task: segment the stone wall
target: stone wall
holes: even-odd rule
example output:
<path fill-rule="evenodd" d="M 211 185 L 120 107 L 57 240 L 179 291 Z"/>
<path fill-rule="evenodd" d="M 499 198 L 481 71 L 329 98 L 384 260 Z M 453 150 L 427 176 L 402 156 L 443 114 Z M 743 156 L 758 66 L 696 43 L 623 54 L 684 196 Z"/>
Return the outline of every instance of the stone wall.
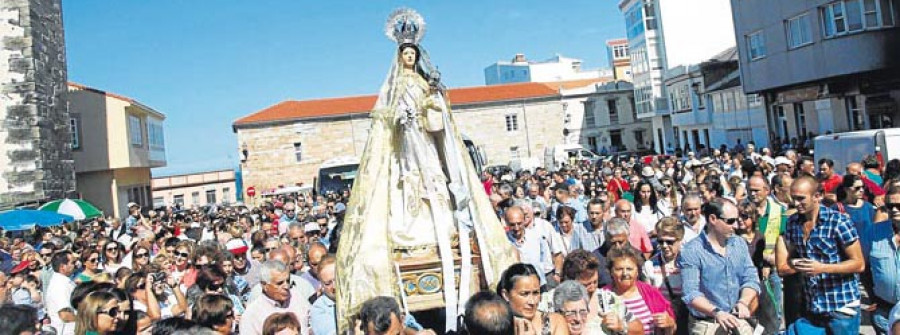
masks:
<path fill-rule="evenodd" d="M 72 159 L 67 100 L 67 76 L 65 47 L 60 0 L 0 0 L 0 171 L 0 208 L 18 204 L 63 197 L 75 189 L 74 163 Z"/>
<path fill-rule="evenodd" d="M 364 151 L 371 123 L 367 113 L 335 118 L 310 119 L 271 124 L 237 127 L 238 146 L 247 148 L 247 159 L 242 164 L 244 187 L 256 187 L 258 195 L 272 188 L 293 186 L 299 183 L 311 185 L 321 165 L 330 159 L 345 156 L 359 158 Z M 508 164 L 512 158 L 511 148 L 516 147 L 521 158 L 530 156 L 541 157 L 545 147 L 562 143 L 563 108 L 558 98 L 545 98 L 519 101 L 460 106 L 455 107 L 453 115 L 459 130 L 473 140 L 486 154 L 489 164 Z M 507 131 L 506 115 L 517 115 L 517 130 Z M 301 159 L 297 161 L 294 143 L 301 143 Z"/>

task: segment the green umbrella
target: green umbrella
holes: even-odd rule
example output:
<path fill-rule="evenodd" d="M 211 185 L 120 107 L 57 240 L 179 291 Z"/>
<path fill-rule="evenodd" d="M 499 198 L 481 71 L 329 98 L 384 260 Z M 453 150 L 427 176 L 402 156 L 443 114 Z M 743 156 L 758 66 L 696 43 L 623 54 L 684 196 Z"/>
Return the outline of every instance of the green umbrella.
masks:
<path fill-rule="evenodd" d="M 83 219 L 98 217 L 104 215 L 101 211 L 91 204 L 85 201 L 77 199 L 63 199 L 59 200 L 55 200 L 47 203 L 40 207 L 39 210 L 55 212 L 61 214 L 69 215 L 73 217 L 77 220 L 85 220 Z"/>

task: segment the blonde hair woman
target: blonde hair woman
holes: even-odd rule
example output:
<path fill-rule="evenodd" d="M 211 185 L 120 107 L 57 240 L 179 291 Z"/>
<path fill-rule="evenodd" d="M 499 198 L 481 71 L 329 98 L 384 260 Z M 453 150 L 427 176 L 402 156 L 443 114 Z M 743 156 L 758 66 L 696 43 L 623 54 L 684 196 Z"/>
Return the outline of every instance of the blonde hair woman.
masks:
<path fill-rule="evenodd" d="M 97 291 L 87 295 L 79 304 L 78 308 L 75 332 L 76 334 L 95 335 L 105 335 L 115 331 L 120 321 L 122 321 L 123 312 L 119 306 L 119 301 L 114 294 L 104 291 Z"/>

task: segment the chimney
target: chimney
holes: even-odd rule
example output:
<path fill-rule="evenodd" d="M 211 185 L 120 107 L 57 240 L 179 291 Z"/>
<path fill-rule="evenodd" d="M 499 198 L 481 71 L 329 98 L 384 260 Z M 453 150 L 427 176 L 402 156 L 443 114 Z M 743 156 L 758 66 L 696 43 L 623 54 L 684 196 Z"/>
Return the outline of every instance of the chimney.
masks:
<path fill-rule="evenodd" d="M 526 59 L 524 54 L 522 53 L 517 53 L 514 58 L 513 61 L 513 63 L 519 63 L 526 62 Z"/>

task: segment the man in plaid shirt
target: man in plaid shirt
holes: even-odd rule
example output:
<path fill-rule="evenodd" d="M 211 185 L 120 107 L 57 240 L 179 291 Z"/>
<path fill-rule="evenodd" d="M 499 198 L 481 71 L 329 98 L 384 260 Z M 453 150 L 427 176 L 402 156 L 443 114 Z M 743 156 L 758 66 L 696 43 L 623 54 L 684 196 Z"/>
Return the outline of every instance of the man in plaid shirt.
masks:
<path fill-rule="evenodd" d="M 788 219 L 787 229 L 779 239 L 776 248 L 776 261 L 779 274 L 783 276 L 798 273 L 802 274 L 804 287 L 805 305 L 803 316 L 789 331 L 802 332 L 800 326 L 822 328 L 829 334 L 859 334 L 860 318 L 860 298 L 858 274 L 864 271 L 864 260 L 858 233 L 853 224 L 847 217 L 836 211 L 821 205 L 823 194 L 820 184 L 812 177 L 804 176 L 796 179 L 791 186 L 790 192 L 797 212 Z"/>

